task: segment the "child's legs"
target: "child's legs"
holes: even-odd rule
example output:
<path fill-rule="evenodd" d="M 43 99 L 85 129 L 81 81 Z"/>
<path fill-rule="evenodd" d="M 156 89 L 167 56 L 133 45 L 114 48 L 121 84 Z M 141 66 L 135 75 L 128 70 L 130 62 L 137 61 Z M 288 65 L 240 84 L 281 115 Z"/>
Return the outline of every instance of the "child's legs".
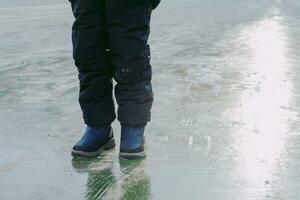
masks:
<path fill-rule="evenodd" d="M 80 89 L 79 102 L 82 110 L 85 123 L 90 126 L 97 127 L 108 125 L 115 119 L 114 105 L 112 97 L 112 79 L 113 73 L 107 49 L 109 48 L 107 35 L 105 9 L 105 0 L 71 0 L 73 13 L 76 19 L 72 27 L 73 55 L 75 62 L 79 72 Z"/>
<path fill-rule="evenodd" d="M 150 18 L 152 7 L 152 0 L 106 0 L 107 25 L 110 43 L 111 57 L 110 56 L 114 69 L 114 77 L 117 82 L 115 89 L 115 94 L 118 105 L 118 118 L 122 125 L 135 126 L 144 126 L 150 119 L 150 112 L 153 101 L 153 96 L 151 82 L 150 50 L 147 44 L 150 28 Z"/>

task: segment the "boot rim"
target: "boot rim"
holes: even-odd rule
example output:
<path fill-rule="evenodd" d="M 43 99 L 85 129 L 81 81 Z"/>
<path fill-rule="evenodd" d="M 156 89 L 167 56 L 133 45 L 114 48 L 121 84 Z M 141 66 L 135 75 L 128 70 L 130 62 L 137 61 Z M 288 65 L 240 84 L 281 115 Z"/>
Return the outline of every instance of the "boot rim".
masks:
<path fill-rule="evenodd" d="M 146 157 L 146 152 L 144 151 L 136 153 L 131 153 L 121 152 L 119 153 L 119 157 L 122 159 L 129 159 L 127 160 L 136 159 L 142 159 Z"/>

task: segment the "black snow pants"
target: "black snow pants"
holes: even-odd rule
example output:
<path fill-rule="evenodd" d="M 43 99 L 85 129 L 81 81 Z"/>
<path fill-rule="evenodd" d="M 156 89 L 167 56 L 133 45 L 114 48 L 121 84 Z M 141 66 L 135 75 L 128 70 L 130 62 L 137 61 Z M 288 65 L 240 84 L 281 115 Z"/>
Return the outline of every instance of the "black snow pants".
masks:
<path fill-rule="evenodd" d="M 115 96 L 118 106 L 118 119 L 122 125 L 129 126 L 144 126 L 150 121 L 151 109 L 153 101 L 153 95 L 151 83 L 152 72 L 150 62 L 150 49 L 147 43 L 150 30 L 150 19 L 152 10 L 154 7 L 152 0 L 70 0 L 75 20 L 72 29 L 73 55 L 74 61 L 79 73 L 78 76 L 80 84 L 79 101 L 82 110 L 84 121 L 87 125 L 94 127 L 99 127 L 109 125 L 116 119 L 113 98 L 113 77 L 116 81 L 115 92 Z"/>

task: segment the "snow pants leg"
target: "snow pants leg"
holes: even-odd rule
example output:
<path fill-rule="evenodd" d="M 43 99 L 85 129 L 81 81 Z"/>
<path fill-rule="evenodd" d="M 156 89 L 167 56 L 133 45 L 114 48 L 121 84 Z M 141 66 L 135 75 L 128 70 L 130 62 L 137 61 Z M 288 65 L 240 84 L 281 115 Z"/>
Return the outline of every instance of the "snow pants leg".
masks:
<path fill-rule="evenodd" d="M 153 96 L 151 82 L 151 78 L 152 74 L 150 62 L 150 50 L 147 43 L 150 30 L 150 18 L 153 4 L 151 0 L 71 0 L 75 21 L 72 28 L 73 56 L 79 73 L 80 88 L 79 101 L 82 110 L 85 123 L 90 126 L 97 127 L 108 125 L 114 121 L 115 115 L 114 104 L 112 94 L 113 85 L 112 78 L 116 79 L 115 95 L 118 105 L 118 119 L 122 125 L 133 126 L 144 126 L 150 119 Z"/>

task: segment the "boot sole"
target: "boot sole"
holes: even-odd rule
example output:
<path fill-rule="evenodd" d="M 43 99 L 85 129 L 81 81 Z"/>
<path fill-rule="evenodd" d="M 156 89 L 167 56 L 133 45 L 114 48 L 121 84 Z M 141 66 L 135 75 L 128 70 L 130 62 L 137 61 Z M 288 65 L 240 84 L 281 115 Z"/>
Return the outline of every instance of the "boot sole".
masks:
<path fill-rule="evenodd" d="M 120 158 L 130 160 L 138 159 L 142 159 L 146 157 L 146 154 L 144 150 L 143 152 L 135 153 L 130 153 L 120 152 L 119 155 Z"/>
<path fill-rule="evenodd" d="M 103 151 L 112 149 L 116 146 L 114 138 L 111 139 L 111 140 L 107 142 L 104 146 L 100 148 L 96 151 L 92 152 L 87 152 L 75 150 L 73 149 L 71 153 L 72 156 L 75 157 L 85 157 L 90 158 L 99 156 Z"/>

